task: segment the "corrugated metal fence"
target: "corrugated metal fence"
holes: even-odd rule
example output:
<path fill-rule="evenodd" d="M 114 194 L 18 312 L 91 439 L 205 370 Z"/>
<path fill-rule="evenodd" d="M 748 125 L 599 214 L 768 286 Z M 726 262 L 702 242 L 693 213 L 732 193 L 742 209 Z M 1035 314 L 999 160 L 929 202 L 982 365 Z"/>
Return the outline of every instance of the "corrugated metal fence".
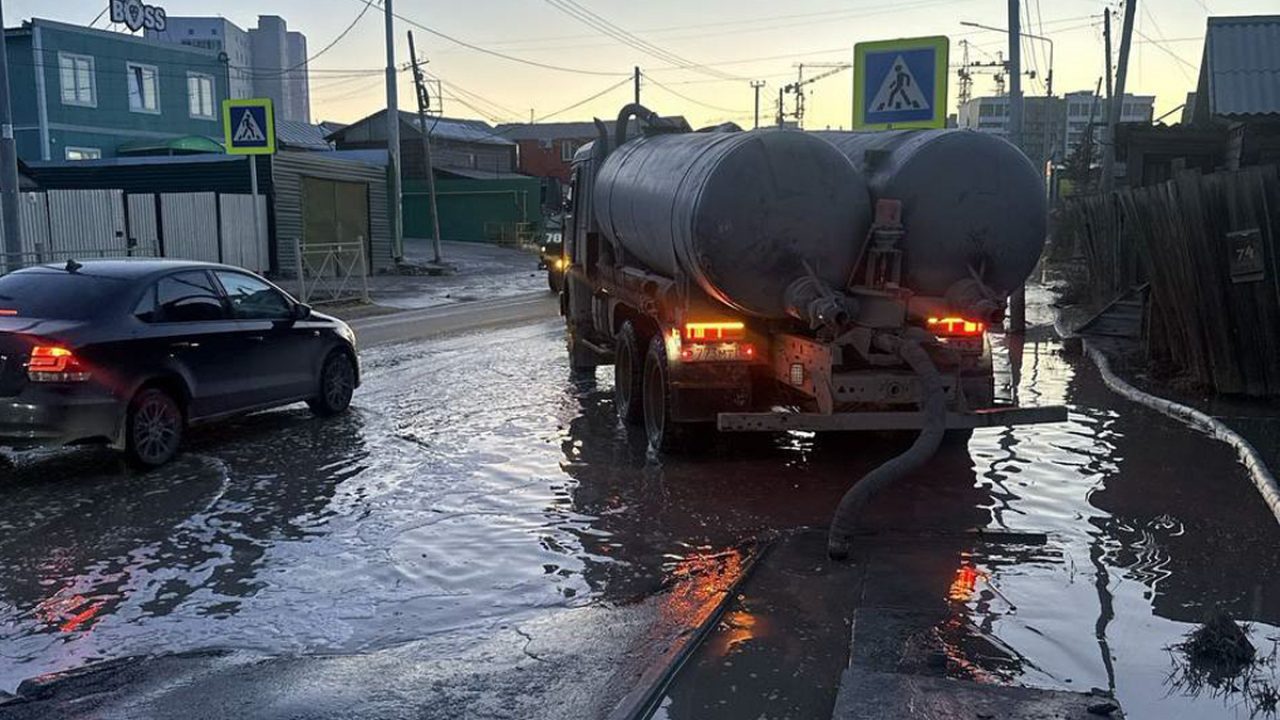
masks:
<path fill-rule="evenodd" d="M 119 190 L 50 190 L 22 194 L 21 211 L 24 265 L 65 260 L 136 256 L 160 256 L 169 258 L 228 263 L 259 272 L 269 271 L 266 197 L 258 196 L 262 231 L 255 238 L 251 196 L 213 193 L 125 194 Z"/>

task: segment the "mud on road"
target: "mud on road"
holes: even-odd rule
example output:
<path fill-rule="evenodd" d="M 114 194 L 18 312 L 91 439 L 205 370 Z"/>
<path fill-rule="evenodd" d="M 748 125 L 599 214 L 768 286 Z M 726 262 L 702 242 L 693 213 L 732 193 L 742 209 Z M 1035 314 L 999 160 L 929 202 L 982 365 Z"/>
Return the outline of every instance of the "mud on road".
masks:
<path fill-rule="evenodd" d="M 823 525 L 848 483 L 902 447 L 881 437 L 834 441 L 797 434 L 723 439 L 700 457 L 653 460 L 613 416 L 609 373 L 588 384 L 570 382 L 560 325 L 552 322 L 374 349 L 365 354 L 366 381 L 349 416 L 321 422 L 300 408 L 267 413 L 194 433 L 187 453 L 173 466 L 148 474 L 131 474 L 100 450 L 44 451 L 11 455 L 0 493 L 0 691 L 13 692 L 24 679 L 118 657 L 161 656 L 93 681 L 91 699 L 77 704 L 75 685 L 42 700 L 2 709 L 17 717 L 222 716 L 286 717 L 304 708 L 315 717 L 589 717 L 602 715 L 709 610 L 736 577 L 752 544 L 771 532 Z M 1023 403 L 1069 404 L 1070 421 L 1054 426 L 978 431 L 967 447 L 947 450 L 929 469 L 887 493 L 866 518 L 871 531 L 909 533 L 971 529 L 1043 534 L 1047 541 L 1028 552 L 972 547 L 920 560 L 921 591 L 945 594 L 959 627 L 980 629 L 983 644 L 954 639 L 969 676 L 983 681 L 1085 691 L 1092 687 L 1114 690 L 1130 717 L 1237 717 L 1237 699 L 1187 695 L 1172 683 L 1169 651 L 1208 610 L 1221 608 L 1252 622 L 1258 646 L 1280 634 L 1279 531 L 1226 448 L 1110 395 L 1090 367 L 1062 358 L 1052 340 L 1027 341 L 1016 388 Z M 758 627 L 722 652 L 739 652 L 782 628 Z"/>

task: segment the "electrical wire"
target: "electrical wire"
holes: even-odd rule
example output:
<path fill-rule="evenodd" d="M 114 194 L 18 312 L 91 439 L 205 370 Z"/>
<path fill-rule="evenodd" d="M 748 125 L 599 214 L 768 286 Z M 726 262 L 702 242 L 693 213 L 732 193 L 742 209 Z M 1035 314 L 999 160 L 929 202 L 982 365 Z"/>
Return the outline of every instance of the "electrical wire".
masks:
<path fill-rule="evenodd" d="M 587 8 L 574 0 L 544 0 L 548 4 L 575 19 L 628 46 L 652 57 L 683 69 L 699 72 L 724 79 L 733 77 L 723 72 L 715 70 L 690 60 L 642 39 Z"/>
<path fill-rule="evenodd" d="M 373 6 L 373 0 L 361 0 L 365 5 L 352 21 L 331 41 L 321 49 L 303 61 L 289 68 L 260 74 L 251 72 L 252 77 L 276 77 L 290 74 L 302 69 L 307 68 L 309 64 L 322 56 L 342 41 L 356 26 Z M 242 71 L 246 69 L 239 66 L 230 65 L 228 66 Z"/>
<path fill-rule="evenodd" d="M 393 13 L 394 17 L 406 23 L 442 39 L 463 47 L 488 55 L 524 65 L 563 72 L 597 76 L 618 77 L 629 73 L 597 71 L 562 66 L 530 60 L 489 49 L 460 39 L 431 27 L 398 13 Z M 355 0 L 360 3 L 367 0 Z"/>
<path fill-rule="evenodd" d="M 653 79 L 646 74 L 642 74 L 642 77 L 646 78 L 657 87 L 662 89 L 671 94 L 686 101 L 711 109 L 728 113 L 735 113 L 740 115 L 748 111 L 738 108 L 728 108 L 707 103 L 685 95 Z"/>

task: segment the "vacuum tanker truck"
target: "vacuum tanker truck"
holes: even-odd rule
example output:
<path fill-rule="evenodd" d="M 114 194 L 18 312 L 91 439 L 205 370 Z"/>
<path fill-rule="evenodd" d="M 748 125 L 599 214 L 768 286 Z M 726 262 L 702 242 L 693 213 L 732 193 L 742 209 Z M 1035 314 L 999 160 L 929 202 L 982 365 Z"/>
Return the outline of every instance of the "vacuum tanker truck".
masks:
<path fill-rule="evenodd" d="M 627 423 L 643 427 L 651 448 L 662 452 L 686 443 L 694 428 L 714 427 L 722 432 L 924 430 L 963 436 L 978 427 L 1064 420 L 1064 409 L 997 406 L 987 329 L 1001 322 L 1008 297 L 1029 275 L 1044 244 L 1045 203 L 1037 173 L 1024 155 L 1001 139 L 965 131 L 814 133 L 781 129 L 745 131 L 729 126 L 694 132 L 633 104 L 620 113 L 613 135 L 597 120 L 599 138 L 576 152 L 564 235 L 565 283 L 561 298 L 572 368 L 577 372 L 613 364 L 617 413 Z"/>

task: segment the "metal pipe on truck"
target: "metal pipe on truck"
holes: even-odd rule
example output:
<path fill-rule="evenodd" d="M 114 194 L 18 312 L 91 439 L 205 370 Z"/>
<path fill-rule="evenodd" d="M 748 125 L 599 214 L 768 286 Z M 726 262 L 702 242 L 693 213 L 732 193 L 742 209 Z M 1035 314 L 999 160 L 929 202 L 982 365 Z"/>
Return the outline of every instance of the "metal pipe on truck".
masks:
<path fill-rule="evenodd" d="M 889 198 L 901 201 L 903 226 L 907 229 L 898 247 L 903 251 L 903 286 L 920 296 L 951 297 L 978 282 L 1001 303 L 1026 280 L 1038 260 L 1046 238 L 1047 202 L 1039 174 L 1024 154 L 1013 145 L 993 135 L 967 130 L 952 129 L 861 133 L 827 131 L 811 133 L 831 143 L 866 177 L 873 199 Z"/>
<path fill-rule="evenodd" d="M 593 208 L 604 235 L 623 253 L 651 270 L 673 278 L 687 277 L 714 299 L 751 316 L 778 319 L 788 317 L 788 289 L 799 280 L 815 277 L 831 290 L 845 287 L 860 256 L 871 218 L 871 203 L 865 179 L 832 145 L 806 133 L 786 130 L 723 131 L 649 135 L 624 142 L 607 155 L 595 178 Z"/>

